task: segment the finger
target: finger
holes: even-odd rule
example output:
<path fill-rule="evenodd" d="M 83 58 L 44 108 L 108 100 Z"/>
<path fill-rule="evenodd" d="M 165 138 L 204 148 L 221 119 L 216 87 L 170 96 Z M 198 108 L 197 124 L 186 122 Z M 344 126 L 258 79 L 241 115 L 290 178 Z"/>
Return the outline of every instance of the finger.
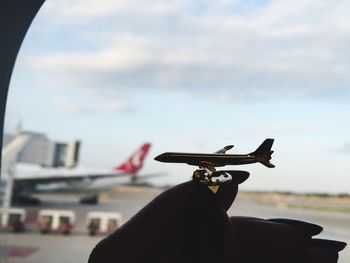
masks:
<path fill-rule="evenodd" d="M 116 257 L 124 262 L 142 262 L 155 260 L 159 260 L 162 256 L 162 252 L 169 252 L 168 246 L 174 246 L 169 241 L 169 237 L 173 237 L 175 234 L 174 226 L 176 222 L 176 218 L 181 208 L 190 197 L 192 192 L 197 186 L 194 182 L 190 181 L 169 189 L 158 196 L 124 224 L 120 228 L 96 245 L 89 258 L 89 263 L 102 262 L 115 262 Z M 161 253 L 154 253 L 154 251 L 160 251 Z"/>
<path fill-rule="evenodd" d="M 298 262 L 305 257 L 305 252 L 309 239 L 302 229 L 286 224 L 283 224 L 261 219 L 248 217 L 230 217 L 233 231 L 237 237 L 237 239 L 239 258 L 242 263 L 259 262 Z"/>
<path fill-rule="evenodd" d="M 225 253 L 225 226 L 224 215 L 225 213 L 216 200 L 213 193 L 204 185 L 197 182 L 198 186 L 192 190 L 191 194 L 183 205 L 179 211 L 173 226 L 176 230 L 175 238 L 176 258 L 178 262 L 208 262 L 206 263 L 219 262 Z M 227 225 L 229 226 L 229 221 L 226 221 Z"/>
<path fill-rule="evenodd" d="M 319 248 L 308 248 L 307 251 L 305 261 L 302 262 L 308 263 L 310 262 L 325 263 L 336 263 L 338 260 L 338 252 L 334 250 L 325 249 Z"/>
<path fill-rule="evenodd" d="M 123 262 L 137 263 L 142 262 L 160 262 L 176 260 L 179 262 L 194 262 L 194 258 L 198 259 L 202 262 L 216 262 L 226 254 L 225 247 L 227 236 L 231 236 L 229 219 L 225 220 L 226 214 L 218 203 L 213 192 L 209 190 L 206 186 L 196 182 L 191 181 L 172 188 L 164 192 L 158 196 L 115 232 L 98 244 L 94 249 L 89 258 L 89 263 L 102 262 L 113 262 L 117 259 Z"/>
<path fill-rule="evenodd" d="M 299 220 L 291 219 L 278 218 L 275 218 L 267 220 L 278 223 L 282 223 L 297 227 L 298 227 L 304 230 L 310 237 L 313 236 L 317 235 L 322 232 L 323 228 L 324 227 L 319 226 L 319 225 L 303 221 Z"/>
<path fill-rule="evenodd" d="M 215 197 L 225 211 L 227 211 L 231 206 L 233 202 L 234 201 L 238 191 L 238 185 L 242 183 L 248 179 L 249 175 L 249 173 L 245 171 L 233 171 L 231 172 L 232 180 L 229 182 L 227 182 L 219 186 L 219 188 L 215 195 Z"/>
<path fill-rule="evenodd" d="M 305 262 L 331 263 L 333 263 L 337 262 L 339 255 L 339 251 L 343 250 L 345 248 L 346 244 L 345 242 L 335 241 L 336 240 L 316 239 L 312 239 L 310 243 L 310 248 L 307 249 L 306 259 Z"/>
<path fill-rule="evenodd" d="M 315 238 L 311 240 L 311 246 L 315 248 L 326 249 L 333 250 L 338 252 L 342 250 L 346 247 L 347 244 L 344 242 L 333 240 L 323 239 L 319 239 Z"/>

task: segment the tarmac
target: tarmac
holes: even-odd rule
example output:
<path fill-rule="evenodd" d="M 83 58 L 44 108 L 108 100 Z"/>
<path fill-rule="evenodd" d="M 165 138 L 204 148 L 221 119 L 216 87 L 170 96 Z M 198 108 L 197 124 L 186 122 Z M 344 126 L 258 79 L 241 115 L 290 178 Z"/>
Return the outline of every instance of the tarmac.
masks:
<path fill-rule="evenodd" d="M 122 186 L 118 186 L 100 195 L 100 203 L 97 205 L 79 205 L 77 197 L 59 194 L 55 195 L 39 196 L 44 201 L 40 206 L 32 207 L 26 207 L 27 213 L 27 227 L 25 232 L 21 233 L 14 233 L 7 231 L 0 231 L 0 263 L 63 263 L 80 263 L 87 262 L 89 254 L 95 245 L 104 237 L 103 235 L 93 236 L 89 236 L 86 231 L 85 220 L 86 214 L 91 211 L 97 211 L 120 212 L 125 222 L 145 205 L 161 192 L 161 189 L 153 188 Z M 264 218 L 274 218 L 278 217 L 299 219 L 322 225 L 325 231 L 319 237 L 339 240 L 350 243 L 350 213 L 322 211 L 315 211 L 300 209 L 282 208 L 242 198 L 239 195 L 228 212 L 229 215 L 252 216 Z M 37 230 L 36 217 L 39 209 L 56 209 L 75 210 L 77 218 L 76 226 L 70 235 L 64 235 L 56 233 L 42 234 Z M 340 255 L 339 262 L 341 263 L 350 262 L 350 249 L 348 246 Z"/>

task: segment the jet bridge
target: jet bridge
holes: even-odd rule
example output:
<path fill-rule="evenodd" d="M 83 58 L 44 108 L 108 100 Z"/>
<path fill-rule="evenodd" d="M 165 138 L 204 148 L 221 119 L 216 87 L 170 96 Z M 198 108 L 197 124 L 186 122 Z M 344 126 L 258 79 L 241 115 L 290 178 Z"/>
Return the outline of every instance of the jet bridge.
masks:
<path fill-rule="evenodd" d="M 16 163 L 23 163 L 40 165 L 46 167 L 66 167 L 71 168 L 77 165 L 79 159 L 80 141 L 75 141 L 68 143 L 56 142 L 49 139 L 45 134 L 32 132 L 18 131 L 16 134 L 8 136 L 9 140 L 3 140 L 8 143 L 2 147 L 2 161 L 1 174 L 4 186 L 5 186 L 3 198 L 3 207 L 10 207 L 11 205 L 12 196 L 16 174 Z"/>

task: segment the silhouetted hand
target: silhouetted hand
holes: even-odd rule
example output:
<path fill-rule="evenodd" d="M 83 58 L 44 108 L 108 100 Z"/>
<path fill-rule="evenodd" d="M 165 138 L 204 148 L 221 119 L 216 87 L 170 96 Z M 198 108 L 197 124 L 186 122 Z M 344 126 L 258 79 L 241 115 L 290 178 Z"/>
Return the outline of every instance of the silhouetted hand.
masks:
<path fill-rule="evenodd" d="M 90 256 L 89 263 L 102 262 L 202 262 L 218 262 L 229 254 L 231 250 L 231 244 L 230 239 L 232 238 L 230 221 L 225 212 L 219 204 L 211 190 L 202 184 L 191 181 L 186 183 L 176 186 L 164 192 L 154 199 L 133 217 L 112 234 L 103 240 L 95 247 Z"/>
<path fill-rule="evenodd" d="M 320 226 L 299 221 L 286 219 L 274 219 L 266 220 L 257 218 L 241 217 L 228 217 L 226 212 L 234 201 L 238 190 L 238 185 L 248 178 L 247 173 L 237 174 L 232 181 L 221 186 L 215 194 L 206 186 L 200 183 L 192 181 L 174 187 L 164 192 L 157 197 L 114 233 L 100 242 L 91 253 L 88 263 L 103 262 L 195 262 L 207 263 L 222 262 L 240 263 L 257 262 L 302 263 L 307 262 L 332 263 L 337 261 L 339 251 L 344 248 L 345 243 L 334 241 L 315 239 L 311 238 L 323 230 Z"/>

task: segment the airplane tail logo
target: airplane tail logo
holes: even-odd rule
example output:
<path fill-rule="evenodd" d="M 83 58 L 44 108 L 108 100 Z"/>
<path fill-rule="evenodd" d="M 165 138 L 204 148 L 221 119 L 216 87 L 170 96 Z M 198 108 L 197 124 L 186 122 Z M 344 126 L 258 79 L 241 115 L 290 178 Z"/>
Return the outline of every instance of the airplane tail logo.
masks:
<path fill-rule="evenodd" d="M 134 174 L 138 172 L 143 166 L 144 160 L 152 144 L 148 143 L 144 143 L 140 148 L 140 149 L 135 152 L 123 163 L 118 166 L 117 165 L 114 169 L 122 172 L 130 174 Z"/>

